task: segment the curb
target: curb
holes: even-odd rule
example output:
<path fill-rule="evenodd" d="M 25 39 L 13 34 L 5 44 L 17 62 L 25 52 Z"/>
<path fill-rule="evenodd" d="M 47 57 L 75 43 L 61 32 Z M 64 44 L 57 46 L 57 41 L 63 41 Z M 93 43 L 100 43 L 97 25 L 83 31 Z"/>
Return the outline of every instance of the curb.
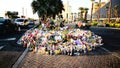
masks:
<path fill-rule="evenodd" d="M 17 61 L 18 62 L 14 62 L 16 63 L 11 67 L 14 68 L 18 68 L 22 61 L 26 55 L 28 51 L 28 48 L 26 48 L 22 55 L 21 55 Z"/>
<path fill-rule="evenodd" d="M 12 67 L 13 68 L 19 68 L 19 66 L 22 62 L 22 61 L 28 52 L 29 50 L 27 47 L 25 50 L 15 63 Z M 37 25 L 32 28 L 28 30 L 32 30 L 35 29 L 38 25 Z M 27 31 L 23 34 L 24 35 Z M 18 42 L 21 38 L 17 41 Z"/>
<path fill-rule="evenodd" d="M 120 28 L 116 28 L 108 27 L 103 27 L 91 26 L 91 28 L 97 28 L 95 27 L 99 28 L 103 28 L 110 29 L 120 30 Z"/>

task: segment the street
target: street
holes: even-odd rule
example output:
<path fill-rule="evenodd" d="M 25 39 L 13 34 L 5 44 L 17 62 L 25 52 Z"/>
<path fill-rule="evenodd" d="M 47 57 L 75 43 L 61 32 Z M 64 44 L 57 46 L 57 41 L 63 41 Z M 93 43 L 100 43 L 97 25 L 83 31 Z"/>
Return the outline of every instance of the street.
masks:
<path fill-rule="evenodd" d="M 119 68 L 120 66 L 120 41 L 119 43 L 120 38 L 119 33 L 120 35 L 120 30 L 118 29 L 113 29 L 98 27 L 91 27 L 90 30 L 96 34 L 102 36 L 104 44 L 102 47 L 98 48 L 95 50 L 91 52 L 86 55 L 85 54 L 78 56 L 56 55 L 58 56 L 52 55 L 54 56 L 48 55 L 41 55 L 38 53 L 28 52 L 27 54 L 20 65 L 19 66 L 18 64 L 19 68 L 54 68 L 52 67 L 57 68 L 87 68 L 92 66 L 94 68 Z M 14 44 L 22 35 L 26 30 L 23 30 L 23 32 L 15 34 L 13 35 L 15 36 L 8 36 L 13 39 L 7 41 L 3 40 L 0 40 L 0 47 L 1 45 L 0 54 L 0 68 L 9 68 L 13 66 L 17 60 L 21 55 L 25 49 L 21 46 Z M 17 39 L 14 39 L 15 38 Z M 110 51 L 107 51 L 108 50 Z"/>
<path fill-rule="evenodd" d="M 29 27 L 26 29 L 21 29 L 21 31 L 19 31 L 11 33 L 6 34 L 2 36 L 0 36 L 0 68 L 8 68 L 12 67 L 13 63 L 14 64 L 24 51 L 26 49 L 24 47 L 16 44 L 16 43 L 21 36 L 29 29 L 33 27 Z"/>

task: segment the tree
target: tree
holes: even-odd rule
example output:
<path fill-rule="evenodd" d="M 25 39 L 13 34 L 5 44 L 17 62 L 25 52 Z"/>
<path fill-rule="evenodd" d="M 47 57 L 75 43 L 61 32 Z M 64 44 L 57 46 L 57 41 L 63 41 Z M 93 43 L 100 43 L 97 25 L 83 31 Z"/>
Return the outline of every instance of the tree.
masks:
<path fill-rule="evenodd" d="M 74 13 L 74 20 L 76 20 L 76 17 L 77 13 Z"/>
<path fill-rule="evenodd" d="M 113 9 L 115 18 L 118 18 L 119 16 L 119 6 L 117 5 L 115 5 Z"/>
<path fill-rule="evenodd" d="M 84 19 L 86 22 L 87 18 L 87 14 L 89 9 L 88 8 L 84 8 L 84 12 L 85 14 Z"/>
<path fill-rule="evenodd" d="M 73 13 L 71 13 L 72 19 L 73 21 Z"/>
<path fill-rule="evenodd" d="M 18 12 L 12 11 L 14 12 L 10 11 L 8 11 L 5 13 L 5 17 L 6 16 L 9 18 L 13 19 L 14 18 L 18 18 Z"/>
<path fill-rule="evenodd" d="M 109 7 L 107 6 L 105 7 L 106 13 L 106 18 L 108 18 L 108 13 Z"/>
<path fill-rule="evenodd" d="M 91 11 L 91 16 L 90 20 L 92 23 L 92 17 L 93 9 L 94 1 L 96 0 L 91 0 L 92 4 Z"/>
<path fill-rule="evenodd" d="M 80 19 L 83 19 L 83 15 L 84 11 L 83 9 L 85 8 L 81 7 L 79 8 L 80 12 Z"/>
<path fill-rule="evenodd" d="M 46 19 L 48 17 L 53 17 L 53 18 L 57 15 L 63 12 L 61 11 L 64 10 L 63 6 L 64 8 L 62 1 L 60 0 L 34 0 L 31 4 L 33 10 L 33 14 L 37 13 L 39 17 L 45 18 Z"/>

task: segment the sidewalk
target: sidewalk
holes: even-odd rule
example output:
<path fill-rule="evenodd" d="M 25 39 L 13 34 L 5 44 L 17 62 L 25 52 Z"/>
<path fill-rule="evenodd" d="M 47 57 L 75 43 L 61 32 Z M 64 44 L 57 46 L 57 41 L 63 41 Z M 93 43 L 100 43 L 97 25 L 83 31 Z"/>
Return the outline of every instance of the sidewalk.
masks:
<path fill-rule="evenodd" d="M 55 55 L 50 56 L 52 55 L 41 55 L 38 53 L 29 52 L 26 56 L 22 62 L 22 64 L 17 68 L 90 68 L 88 67 L 92 68 L 90 67 L 95 68 L 120 68 L 120 59 L 119 59 L 115 57 L 110 54 L 106 53 L 103 51 L 100 50 L 102 49 L 98 49 L 98 50 L 94 52 L 89 55 L 75 56 L 59 55 L 55 56 Z"/>

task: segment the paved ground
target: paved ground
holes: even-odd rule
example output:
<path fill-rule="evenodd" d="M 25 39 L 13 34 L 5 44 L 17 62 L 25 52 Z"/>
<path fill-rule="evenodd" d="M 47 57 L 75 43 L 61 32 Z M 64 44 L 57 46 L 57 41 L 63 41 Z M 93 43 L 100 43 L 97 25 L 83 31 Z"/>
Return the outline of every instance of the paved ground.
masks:
<path fill-rule="evenodd" d="M 111 54 L 108 53 L 104 51 L 100 48 L 97 49 L 97 50 L 90 53 L 89 54 L 89 55 L 74 56 L 60 55 L 54 56 L 56 55 L 50 56 L 52 55 L 41 55 L 38 53 L 29 52 L 25 58 L 22 63 L 19 67 L 20 68 L 120 68 L 120 59 L 119 59 L 115 57 Z"/>
<path fill-rule="evenodd" d="M 21 68 L 120 68 L 120 59 L 118 59 L 118 58 L 114 56 L 114 52 L 118 54 L 119 57 L 120 55 L 120 41 L 119 43 L 120 37 L 120 31 L 114 30 L 116 31 L 112 30 L 106 30 L 106 28 L 100 28 L 100 29 L 95 27 L 95 29 L 93 26 L 91 30 L 97 34 L 102 36 L 105 43 L 104 47 L 110 50 L 111 52 L 112 50 L 112 53 L 108 53 L 103 50 L 100 49 L 96 49 L 98 50 L 90 53 L 88 54 L 90 55 L 74 56 L 69 56 L 65 55 L 67 56 L 62 55 L 54 56 L 46 55 L 42 55 L 30 52 L 27 54 L 22 62 L 22 64 L 18 67 Z M 17 60 L 23 52 L 25 48 L 17 46 L 14 44 L 13 43 L 18 39 L 19 39 L 20 35 L 16 34 L 15 38 L 17 39 L 15 40 L 14 41 L 14 42 L 10 41 L 1 41 L 0 39 L 0 68 L 12 68 L 12 66 Z M 11 37 L 13 37 L 12 35 Z"/>
<path fill-rule="evenodd" d="M 20 46 L 16 44 L 16 40 L 17 42 L 19 38 L 24 34 L 25 30 L 20 31 L 22 32 L 15 32 L 6 34 L 2 36 L 0 34 L 0 68 L 10 68 L 14 65 L 17 60 L 21 55 L 24 51 L 26 49 L 22 46 Z"/>
<path fill-rule="evenodd" d="M 95 51 L 91 52 L 87 55 L 75 56 L 59 55 L 55 56 L 54 54 L 53 56 L 47 55 L 41 55 L 38 53 L 29 52 L 26 56 L 23 61 L 19 67 L 20 68 L 120 68 L 120 58 L 117 58 L 120 57 L 120 47 L 119 43 L 120 35 L 119 37 L 120 32 L 118 29 L 118 31 L 115 29 L 97 28 L 97 29 L 93 27 L 89 29 L 91 30 L 97 34 L 102 36 L 105 44 L 104 45 L 103 47 L 110 49 L 111 53 L 109 53 L 100 48 L 96 49 Z M 118 57 L 114 56 L 117 55 Z"/>
<path fill-rule="evenodd" d="M 23 52 L 25 48 L 11 45 L 8 43 L 6 43 L 6 46 L 0 50 L 0 68 L 11 68 L 14 63 L 16 62 L 19 57 Z"/>
<path fill-rule="evenodd" d="M 18 40 L 24 33 L 25 32 L 29 29 L 33 27 L 34 26 L 30 27 L 22 29 L 21 29 L 20 33 L 19 31 L 3 34 L 5 35 L 0 35 L 0 68 L 12 68 L 12 67 L 18 59 L 22 54 L 24 52 L 25 48 L 22 46 L 17 45 L 16 43 Z"/>

